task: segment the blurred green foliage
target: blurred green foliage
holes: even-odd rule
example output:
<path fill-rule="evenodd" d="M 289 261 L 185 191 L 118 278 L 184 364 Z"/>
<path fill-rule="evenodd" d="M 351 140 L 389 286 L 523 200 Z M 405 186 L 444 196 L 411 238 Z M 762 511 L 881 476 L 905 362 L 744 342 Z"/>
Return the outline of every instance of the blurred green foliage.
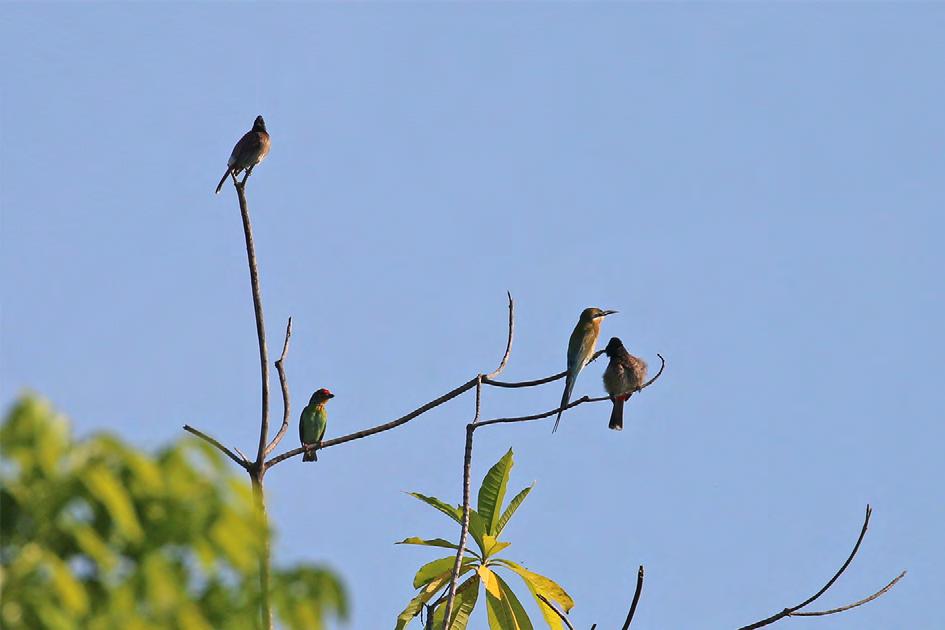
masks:
<path fill-rule="evenodd" d="M 250 486 L 214 448 L 201 441 L 187 437 L 151 456 L 105 433 L 75 442 L 67 420 L 54 412 L 45 400 L 27 395 L 15 403 L 0 428 L 0 626 L 7 629 L 125 629 L 182 628 L 200 630 L 256 628 L 259 615 L 258 555 L 267 527 L 253 505 Z M 272 602 L 280 627 L 319 630 L 328 616 L 346 619 L 348 611 L 346 594 L 338 577 L 327 569 L 300 565 L 272 571 Z"/>

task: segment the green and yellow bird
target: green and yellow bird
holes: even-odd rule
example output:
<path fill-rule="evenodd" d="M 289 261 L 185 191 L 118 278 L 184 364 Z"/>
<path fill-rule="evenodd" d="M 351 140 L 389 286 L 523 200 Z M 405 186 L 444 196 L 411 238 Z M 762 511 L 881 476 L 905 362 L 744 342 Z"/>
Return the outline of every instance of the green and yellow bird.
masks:
<path fill-rule="evenodd" d="M 325 406 L 328 400 L 335 396 L 327 388 L 321 388 L 313 393 L 307 406 L 302 410 L 299 423 L 299 435 L 303 447 L 320 444 L 325 434 L 328 416 Z M 317 461 L 316 449 L 305 450 L 303 457 L 303 462 Z"/>
<path fill-rule="evenodd" d="M 577 376 L 594 354 L 596 344 L 600 331 L 601 320 L 607 316 L 618 312 L 614 310 L 604 310 L 594 307 L 590 307 L 583 310 L 575 327 L 570 337 L 567 355 L 567 372 L 565 388 L 560 404 L 562 408 L 568 404 Z M 553 433 L 557 430 L 563 410 L 560 408 L 553 429 Z"/>

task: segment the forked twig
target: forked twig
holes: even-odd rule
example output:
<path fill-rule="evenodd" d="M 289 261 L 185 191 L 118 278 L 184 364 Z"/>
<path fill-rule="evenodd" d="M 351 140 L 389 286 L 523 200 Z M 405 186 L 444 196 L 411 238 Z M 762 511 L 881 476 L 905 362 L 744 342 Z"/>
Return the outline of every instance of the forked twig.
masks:
<path fill-rule="evenodd" d="M 244 469 L 249 470 L 250 464 L 245 458 L 246 457 L 241 458 L 214 438 L 189 425 L 183 425 L 183 429 L 204 440 L 217 448 Z"/>
<path fill-rule="evenodd" d="M 796 606 L 786 608 L 775 614 L 746 626 L 739 628 L 739 630 L 752 630 L 769 625 L 781 619 L 791 616 L 818 616 L 842 612 L 871 601 L 882 595 L 904 576 L 905 572 L 893 580 L 885 587 L 876 593 L 864 599 L 849 605 L 834 609 L 810 613 L 798 612 L 803 608 L 819 598 L 830 588 L 849 566 L 858 551 L 867 531 L 872 512 L 871 507 L 867 505 L 864 521 L 859 535 L 853 549 L 841 567 L 819 591 Z"/>
<path fill-rule="evenodd" d="M 279 377 L 283 400 L 283 409 L 284 409 L 282 425 L 277 433 L 265 448 L 265 455 L 268 456 L 282 440 L 289 426 L 290 414 L 290 396 L 288 384 L 285 371 L 284 362 L 288 351 L 292 330 L 292 318 L 289 317 L 286 329 L 283 348 L 279 359 L 275 363 Z"/>

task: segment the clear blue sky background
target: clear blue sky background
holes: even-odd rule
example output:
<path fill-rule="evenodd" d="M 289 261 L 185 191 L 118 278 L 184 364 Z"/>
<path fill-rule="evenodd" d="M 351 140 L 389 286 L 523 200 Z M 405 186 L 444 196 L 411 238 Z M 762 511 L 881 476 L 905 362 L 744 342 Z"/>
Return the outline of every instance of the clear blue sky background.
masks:
<path fill-rule="evenodd" d="M 249 185 L 272 349 L 277 351 L 287 316 L 296 320 L 288 367 L 296 409 L 317 386 L 332 388 L 331 437 L 386 421 L 495 366 L 504 346 L 507 288 L 518 301 L 517 339 L 506 377 L 531 379 L 563 369 L 566 341 L 579 311 L 590 304 L 622 311 L 603 326 L 654 365 L 658 351 L 669 360 L 663 380 L 632 401 L 623 433 L 607 431 L 608 406 L 583 406 L 567 414 L 556 436 L 545 422 L 486 430 L 476 439 L 475 478 L 511 446 L 517 455 L 512 487 L 538 483 L 508 530 L 509 556 L 562 581 L 577 601 L 572 617 L 580 627 L 620 625 L 640 562 L 649 573 L 636 625 L 650 629 L 729 628 L 760 618 L 813 593 L 849 553 L 868 501 L 875 509 L 873 525 L 856 563 L 822 602 L 825 608 L 864 596 L 907 567 L 909 576 L 889 596 L 843 616 L 782 625 L 840 629 L 941 628 L 945 523 L 942 386 L 945 201 L 945 4 L 289 4 L 189 4 L 3 5 L 2 34 L 2 404 L 34 388 L 73 418 L 79 436 L 107 429 L 146 449 L 180 438 L 185 421 L 249 452 L 258 430 L 259 365 L 236 194 L 212 195 L 234 142 L 262 112 L 273 137 L 272 151 Z M 268 475 L 277 562 L 322 561 L 342 571 L 352 591 L 355 629 L 387 628 L 410 597 L 412 572 L 436 552 L 391 544 L 409 535 L 456 536 L 448 520 L 401 492 L 411 489 L 459 501 L 463 434 L 474 403 L 468 395 L 393 432 L 326 451 L 315 466 L 290 460 Z M 551 409 L 561 396 L 559 383 L 533 391 L 485 391 L 486 417 Z M 580 378 L 575 395 L 601 394 L 599 363 Z"/>

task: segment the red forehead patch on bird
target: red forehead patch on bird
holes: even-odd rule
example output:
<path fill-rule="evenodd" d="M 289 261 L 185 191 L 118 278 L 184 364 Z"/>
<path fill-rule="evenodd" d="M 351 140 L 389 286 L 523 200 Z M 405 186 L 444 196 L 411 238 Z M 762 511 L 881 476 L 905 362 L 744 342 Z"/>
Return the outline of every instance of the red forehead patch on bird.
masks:
<path fill-rule="evenodd" d="M 332 395 L 330 391 L 326 388 L 323 388 L 319 390 L 319 393 L 323 395 Z"/>

